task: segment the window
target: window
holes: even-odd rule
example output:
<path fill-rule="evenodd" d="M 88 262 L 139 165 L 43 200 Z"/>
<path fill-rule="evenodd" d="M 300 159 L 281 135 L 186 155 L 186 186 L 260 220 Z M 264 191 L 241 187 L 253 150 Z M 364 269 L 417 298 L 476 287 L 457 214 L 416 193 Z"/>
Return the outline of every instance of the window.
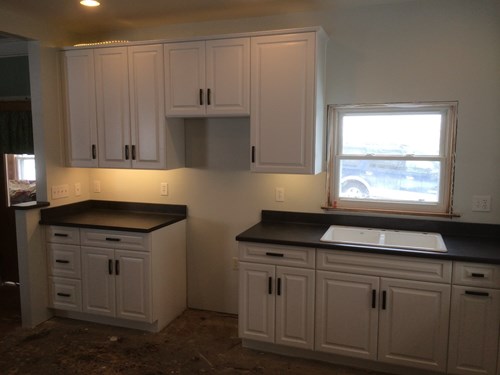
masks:
<path fill-rule="evenodd" d="M 393 104 L 337 106 L 333 105 L 329 107 L 329 135 L 328 192 L 328 208 L 386 211 L 391 211 L 403 213 L 452 215 L 451 203 L 457 103 L 430 103 L 428 104 Z"/>
<path fill-rule="evenodd" d="M 22 180 L 27 180 L 32 181 L 36 180 L 36 176 L 35 161 L 34 155 L 21 154 L 23 155 L 15 155 L 15 159 L 17 164 L 17 179 Z"/>

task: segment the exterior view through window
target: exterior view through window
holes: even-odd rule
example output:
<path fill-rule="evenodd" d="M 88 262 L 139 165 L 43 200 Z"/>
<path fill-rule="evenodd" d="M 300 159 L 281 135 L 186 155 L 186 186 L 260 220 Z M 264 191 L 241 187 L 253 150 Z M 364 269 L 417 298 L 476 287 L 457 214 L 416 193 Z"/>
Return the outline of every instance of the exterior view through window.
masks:
<path fill-rule="evenodd" d="M 329 116 L 331 136 L 329 169 L 329 177 L 331 181 L 329 205 L 335 208 L 345 208 L 438 213 L 451 214 L 451 200 L 456 111 L 457 103 L 438 103 L 436 104 L 402 104 L 343 106 L 330 106 Z"/>

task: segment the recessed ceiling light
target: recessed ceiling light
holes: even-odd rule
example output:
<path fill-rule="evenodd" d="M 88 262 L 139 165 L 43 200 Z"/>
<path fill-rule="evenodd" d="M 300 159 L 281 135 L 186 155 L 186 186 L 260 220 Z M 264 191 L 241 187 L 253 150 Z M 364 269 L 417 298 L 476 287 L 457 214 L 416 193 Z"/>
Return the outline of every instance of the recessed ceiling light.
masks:
<path fill-rule="evenodd" d="M 101 4 L 98 1 L 94 0 L 84 0 L 80 1 L 80 4 L 85 5 L 83 6 L 94 7 L 98 6 Z"/>

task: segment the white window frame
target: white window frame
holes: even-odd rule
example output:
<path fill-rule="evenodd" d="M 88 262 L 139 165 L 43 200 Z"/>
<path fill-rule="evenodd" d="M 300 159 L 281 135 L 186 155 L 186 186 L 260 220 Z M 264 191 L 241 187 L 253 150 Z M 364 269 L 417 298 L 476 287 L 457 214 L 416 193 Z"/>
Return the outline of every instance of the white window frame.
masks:
<path fill-rule="evenodd" d="M 452 202 L 457 116 L 458 102 L 434 102 L 432 103 L 400 103 L 356 105 L 328 105 L 328 153 L 327 176 L 327 200 L 326 209 L 338 209 L 345 210 L 386 212 L 393 213 L 420 215 L 454 216 Z M 346 156 L 340 153 L 342 141 L 341 126 L 343 116 L 350 114 L 378 114 L 385 113 L 410 114 L 437 113 L 443 114 L 440 138 L 440 154 L 436 156 L 401 155 L 393 159 L 398 160 L 431 161 L 437 161 L 441 163 L 440 176 L 439 198 L 437 203 L 421 202 L 369 200 L 341 197 L 339 193 L 340 163 L 341 158 L 346 160 Z M 381 156 L 367 155 L 351 157 L 353 158 L 372 159 L 382 158 Z"/>

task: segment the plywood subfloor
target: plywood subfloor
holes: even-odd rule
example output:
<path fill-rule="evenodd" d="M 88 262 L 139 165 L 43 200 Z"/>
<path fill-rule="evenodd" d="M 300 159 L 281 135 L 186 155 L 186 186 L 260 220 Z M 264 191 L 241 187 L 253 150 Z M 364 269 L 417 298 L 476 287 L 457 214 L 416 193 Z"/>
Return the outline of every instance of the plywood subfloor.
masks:
<path fill-rule="evenodd" d="M 157 334 L 66 319 L 54 318 L 33 329 L 21 329 L 18 317 L 4 320 L 0 328 L 0 375 L 17 374 L 56 375 L 77 374 L 129 374 L 133 375 L 176 374 L 273 374 L 364 375 L 377 373 L 318 362 L 269 354 L 242 348 L 241 341 L 237 336 L 237 316 L 197 310 L 188 310 L 161 332 Z M 6 300 L 1 294 L 1 304 L 4 308 Z M 6 309 L 2 308 L 0 314 L 4 315 Z"/>

